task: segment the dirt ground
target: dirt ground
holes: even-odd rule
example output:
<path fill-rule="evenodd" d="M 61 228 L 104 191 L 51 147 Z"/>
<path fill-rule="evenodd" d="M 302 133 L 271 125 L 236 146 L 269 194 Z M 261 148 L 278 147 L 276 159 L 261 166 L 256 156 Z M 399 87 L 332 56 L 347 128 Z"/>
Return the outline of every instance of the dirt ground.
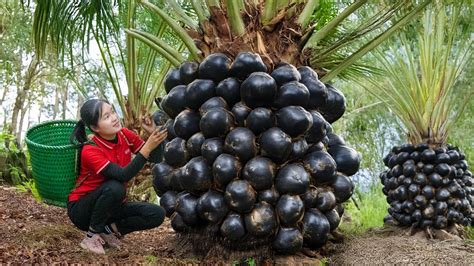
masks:
<path fill-rule="evenodd" d="M 120 251 L 108 250 L 106 255 L 91 255 L 80 248 L 78 244 L 83 237 L 83 233 L 76 229 L 69 220 L 64 209 L 36 202 L 30 194 L 17 192 L 13 188 L 0 186 L 0 264 L 8 263 L 19 264 L 44 263 L 42 264 L 61 263 L 65 264 L 74 263 L 143 264 L 179 264 L 183 265 L 204 264 L 260 264 L 264 265 L 279 264 L 291 264 L 318 265 L 322 263 L 335 264 L 407 264 L 450 264 L 463 265 L 474 264 L 474 242 L 465 240 L 452 240 L 448 241 L 428 240 L 422 237 L 407 237 L 405 232 L 398 230 L 372 230 L 360 236 L 354 237 L 347 237 L 340 243 L 330 243 L 317 252 L 306 250 L 292 256 L 275 255 L 271 250 L 263 248 L 258 250 L 229 252 L 221 246 L 205 247 L 196 244 L 196 240 L 175 234 L 167 220 L 159 228 L 127 235 L 124 240 L 124 249 Z"/>

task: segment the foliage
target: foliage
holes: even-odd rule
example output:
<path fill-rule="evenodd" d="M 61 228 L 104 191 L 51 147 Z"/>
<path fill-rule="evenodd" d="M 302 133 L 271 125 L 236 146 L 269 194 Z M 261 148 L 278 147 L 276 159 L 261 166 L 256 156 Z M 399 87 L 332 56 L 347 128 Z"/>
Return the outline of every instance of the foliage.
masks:
<path fill-rule="evenodd" d="M 385 195 L 381 192 L 382 187 L 380 183 L 371 186 L 370 190 L 363 192 L 356 188 L 356 193 L 355 201 L 357 205 L 352 201 L 347 204 L 345 210 L 347 213 L 350 221 L 343 221 L 340 226 L 341 230 L 346 233 L 355 235 L 360 234 L 371 228 L 383 226 L 383 220 L 387 213 L 388 204 Z"/>
<path fill-rule="evenodd" d="M 157 257 L 153 255 L 148 255 L 144 257 L 144 258 L 146 262 L 146 264 L 155 265 L 156 265 L 158 261 L 158 257 Z"/>
<path fill-rule="evenodd" d="M 470 48 L 472 44 L 469 32 L 458 24 L 458 20 L 461 15 L 462 4 L 454 4 L 446 7 L 442 5 L 434 6 L 425 13 L 417 42 L 413 46 L 405 35 L 401 35 L 402 47 L 395 47 L 388 53 L 380 53 L 376 56 L 385 71 L 384 78 L 385 82 L 380 85 L 380 79 L 373 82 L 373 86 L 362 85 L 387 105 L 400 120 L 406 131 L 410 142 L 415 144 L 425 142 L 435 145 L 444 144 L 452 127 L 462 114 L 469 100 L 474 93 L 472 90 L 464 93 L 459 93 L 455 86 L 458 79 L 470 56 Z"/>
<path fill-rule="evenodd" d="M 366 65 L 355 62 L 408 22 L 432 0 L 425 1 L 417 5 L 412 5 L 407 0 L 392 4 L 369 5 L 366 0 L 360 0 L 353 4 L 343 2 L 307 0 L 299 2 L 267 0 L 262 2 L 246 0 L 226 1 L 158 1 L 135 0 L 97 3 L 93 1 L 88 2 L 51 0 L 53 1 L 37 1 L 34 24 L 35 48 L 41 58 L 49 42 L 61 56 L 68 55 L 74 58 L 84 58 L 91 39 L 96 43 L 117 102 L 121 110 L 127 127 L 137 127 L 139 116 L 152 110 L 154 98 L 162 92 L 164 77 L 170 67 L 175 66 L 187 59 L 198 60 L 203 59 L 203 53 L 214 52 L 226 52 L 233 46 L 243 49 L 237 40 L 246 39 L 253 43 L 257 38 L 253 34 L 262 31 L 264 40 L 267 35 L 275 34 L 281 41 L 276 28 L 292 28 L 286 31 L 294 37 L 294 46 L 296 51 L 282 48 L 281 54 L 277 51 L 268 51 L 268 54 L 277 53 L 277 58 L 285 59 L 285 53 L 297 59 L 301 51 L 301 61 L 311 62 L 311 66 L 327 74 L 327 80 L 339 74 L 343 77 L 350 77 L 374 69 Z M 284 42 L 276 44 L 270 38 L 262 45 L 249 45 L 260 47 L 252 50 L 266 54 L 268 49 L 281 47 Z M 225 32 L 230 30 L 233 39 L 228 43 L 221 43 L 220 47 L 201 45 L 209 41 L 219 43 L 227 38 Z M 121 87 L 123 75 L 126 78 L 127 92 Z M 252 26 L 250 20 L 261 21 L 261 25 Z M 346 27 L 343 22 L 350 25 L 357 25 L 357 27 Z M 259 11 L 258 16 L 248 14 Z M 83 51 L 78 55 L 77 48 Z M 142 12 L 141 8 L 145 8 L 147 12 Z"/>
<path fill-rule="evenodd" d="M 8 133 L 4 132 L 0 134 L 0 181 L 5 182 L 12 185 L 17 185 L 22 183 L 28 181 L 31 177 L 30 165 L 28 165 L 26 155 L 24 151 L 18 148 L 14 143 L 16 137 Z"/>
<path fill-rule="evenodd" d="M 21 184 L 16 185 L 16 188 L 20 191 L 26 193 L 28 192 L 31 193 L 34 198 L 37 202 L 41 202 L 41 196 L 40 196 L 36 187 L 35 181 L 32 179 L 30 179 L 30 180 L 19 183 Z"/>
<path fill-rule="evenodd" d="M 248 258 L 243 258 L 239 261 L 233 261 L 231 265 L 233 266 L 236 265 L 242 265 L 255 266 L 256 264 L 255 258 L 251 257 L 246 257 Z"/>
<path fill-rule="evenodd" d="M 87 92 L 92 88 L 108 88 L 112 90 L 126 126 L 130 128 L 139 128 L 139 119 L 142 114 L 149 112 L 153 109 L 154 99 L 159 93 L 164 77 L 170 66 L 157 53 L 126 35 L 124 29 L 138 27 L 155 32 L 157 36 L 166 38 L 173 44 L 175 38 L 163 23 L 152 18 L 150 14 L 137 12 L 137 6 L 135 0 L 125 1 L 110 1 L 98 3 L 94 2 L 64 1 L 38 1 L 35 10 L 34 32 L 36 49 L 40 58 L 47 47 L 54 47 L 59 55 L 63 58 L 67 57 L 71 65 L 83 65 L 82 76 L 94 76 L 96 72 L 86 61 L 94 56 L 94 51 L 101 59 L 102 63 L 100 67 L 104 70 L 108 80 L 108 84 L 96 84 L 86 87 L 81 83 L 75 82 L 77 87 L 85 97 L 97 97 Z M 110 96 L 102 91 L 100 97 L 107 98 Z M 175 49 L 179 52 L 181 48 L 177 45 Z"/>
<path fill-rule="evenodd" d="M 468 234 L 468 239 L 473 240 L 474 240 L 474 226 L 468 226 L 467 228 L 466 226 L 467 236 Z"/>

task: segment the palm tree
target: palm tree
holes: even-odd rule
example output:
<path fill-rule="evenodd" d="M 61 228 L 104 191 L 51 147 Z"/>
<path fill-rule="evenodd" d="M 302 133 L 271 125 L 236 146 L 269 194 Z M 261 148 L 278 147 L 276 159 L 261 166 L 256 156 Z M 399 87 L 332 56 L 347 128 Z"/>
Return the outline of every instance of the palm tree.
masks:
<path fill-rule="evenodd" d="M 78 1 L 51 0 L 37 2 L 34 25 L 35 47 L 40 58 L 43 54 L 50 40 L 60 55 L 74 54 L 78 41 L 84 49 L 92 38 L 97 43 L 117 100 L 124 115 L 126 127 L 138 127 L 138 117 L 152 108 L 153 100 L 162 90 L 165 75 L 171 67 L 176 67 L 186 60 L 200 61 L 211 53 L 222 52 L 233 57 L 240 51 L 251 51 L 261 54 L 266 64 L 272 66 L 283 60 L 296 65 L 309 65 L 322 76 L 322 81 L 327 82 L 335 77 L 352 78 L 374 70 L 371 66 L 357 62 L 368 52 L 372 50 L 411 20 L 432 1 L 426 0 L 416 5 L 408 0 L 391 3 L 370 4 L 365 0 L 358 0 L 351 4 L 321 0 L 261 0 L 182 0 L 156 1 L 152 3 L 147 0 L 112 1 Z M 125 98 L 119 83 L 120 73 L 125 73 L 128 92 Z"/>
<path fill-rule="evenodd" d="M 386 53 L 379 53 L 377 57 L 383 69 L 385 84 L 381 85 L 380 80 L 373 80 L 373 86 L 364 86 L 382 101 L 396 115 L 407 137 L 408 143 L 399 147 L 394 147 L 389 155 L 384 160 L 385 165 L 390 168 L 381 175 L 384 191 L 391 206 L 388 213 L 401 224 L 425 228 L 431 237 L 430 228 L 442 229 L 457 224 L 469 225 L 474 217 L 474 192 L 472 188 L 472 175 L 468 168 L 464 154 L 457 148 L 447 144 L 447 139 L 450 132 L 474 93 L 472 89 L 462 90 L 456 83 L 469 61 L 472 43 L 471 31 L 460 23 L 463 16 L 469 19 L 472 15 L 468 8 L 461 1 L 448 5 L 435 5 L 426 12 L 423 18 L 416 43 L 409 43 L 405 35 L 401 36 L 401 47 L 397 47 Z"/>

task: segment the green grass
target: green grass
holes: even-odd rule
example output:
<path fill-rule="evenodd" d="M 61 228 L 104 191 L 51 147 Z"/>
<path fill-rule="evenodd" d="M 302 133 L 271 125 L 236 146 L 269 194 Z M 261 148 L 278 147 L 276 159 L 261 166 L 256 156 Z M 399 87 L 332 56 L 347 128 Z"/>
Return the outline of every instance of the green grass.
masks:
<path fill-rule="evenodd" d="M 382 192 L 381 184 L 373 186 L 368 192 L 364 193 L 356 192 L 354 195 L 359 208 L 351 201 L 347 204 L 345 210 L 350 218 L 350 221 L 345 220 L 341 223 L 340 227 L 343 232 L 355 235 L 362 234 L 370 228 L 379 227 L 383 227 L 383 219 L 387 214 L 387 210 L 388 206 L 385 195 Z"/>
<path fill-rule="evenodd" d="M 33 179 L 30 179 L 30 180 L 23 182 L 19 183 L 21 184 L 16 185 L 16 188 L 20 191 L 26 193 L 30 192 L 33 196 L 34 198 L 37 202 L 41 202 L 41 196 L 40 196 L 36 187 L 36 185 Z"/>
<path fill-rule="evenodd" d="M 146 262 L 146 264 L 155 265 L 157 263 L 158 259 L 159 258 L 153 255 L 146 255 L 144 258 Z"/>
<path fill-rule="evenodd" d="M 254 258 L 253 257 L 249 257 L 247 258 L 243 258 L 239 261 L 233 261 L 231 265 L 241 265 L 243 264 L 249 266 L 255 266 L 256 264 L 256 262 Z"/>
<path fill-rule="evenodd" d="M 468 238 L 468 239 L 473 240 L 474 240 L 474 226 L 469 226 L 465 227 L 467 232 Z"/>

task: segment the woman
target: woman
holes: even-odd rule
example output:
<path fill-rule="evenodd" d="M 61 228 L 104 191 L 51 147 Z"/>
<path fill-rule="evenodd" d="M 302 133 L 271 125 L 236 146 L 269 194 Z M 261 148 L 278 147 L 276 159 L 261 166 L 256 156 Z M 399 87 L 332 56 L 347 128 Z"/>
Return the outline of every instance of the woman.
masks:
<path fill-rule="evenodd" d="M 162 207 L 149 203 L 127 202 L 125 197 L 127 184 L 144 166 L 151 152 L 159 146 L 167 136 L 166 130 L 157 129 L 153 122 L 143 123 L 143 128 L 151 134 L 146 142 L 133 132 L 121 126 L 119 118 L 110 104 L 103 100 L 93 99 L 85 102 L 80 110 L 80 119 L 74 130 L 71 141 L 79 145 L 77 165 L 79 175 L 76 181 L 76 186 L 69 195 L 68 204 L 68 215 L 73 223 L 80 229 L 87 232 L 85 237 L 80 244 L 81 248 L 100 254 L 105 254 L 104 245 L 119 249 L 121 244 L 119 237 L 134 231 L 149 229 L 159 226 L 164 221 L 165 211 Z M 86 134 L 86 126 L 93 132 L 93 137 L 89 140 Z M 132 161 L 132 153 L 136 154 Z"/>

